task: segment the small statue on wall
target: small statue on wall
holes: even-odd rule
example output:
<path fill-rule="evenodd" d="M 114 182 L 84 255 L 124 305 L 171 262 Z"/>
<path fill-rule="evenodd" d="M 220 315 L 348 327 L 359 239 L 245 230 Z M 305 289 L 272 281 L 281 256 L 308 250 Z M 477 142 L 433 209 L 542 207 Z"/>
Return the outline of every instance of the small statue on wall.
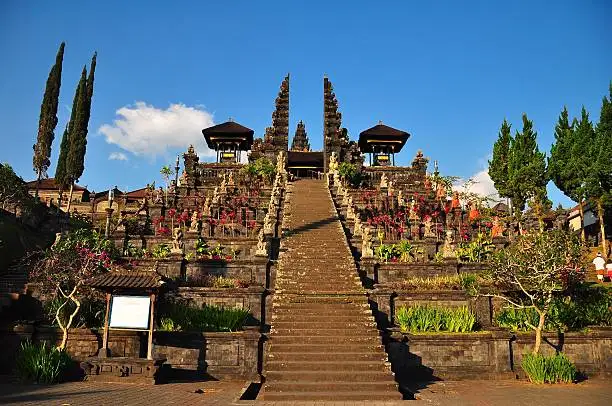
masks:
<path fill-rule="evenodd" d="M 443 258 L 452 259 L 452 258 L 456 258 L 455 248 L 453 240 L 453 231 L 449 230 L 447 230 L 445 236 L 444 244 L 442 248 L 443 256 Z"/>
<path fill-rule="evenodd" d="M 258 256 L 262 256 L 267 257 L 268 255 L 268 244 L 264 232 L 263 228 L 259 233 L 258 238 L 257 246 L 255 255 Z"/>
<path fill-rule="evenodd" d="M 191 217 L 191 222 L 189 230 L 191 232 L 196 232 L 196 234 L 199 230 L 199 214 L 197 210 L 194 210 Z"/>
<path fill-rule="evenodd" d="M 183 233 L 180 227 L 178 227 L 173 229 L 173 237 L 171 253 L 176 254 L 182 254 L 183 252 L 184 245 L 183 238 Z"/>
<path fill-rule="evenodd" d="M 389 185 L 389 181 L 387 176 L 384 172 L 381 177 L 379 187 L 382 188 L 387 188 Z"/>
<path fill-rule="evenodd" d="M 362 234 L 362 246 L 361 248 L 362 258 L 372 258 L 374 255 L 372 244 L 372 231 L 371 227 L 366 227 Z"/>
<path fill-rule="evenodd" d="M 433 225 L 431 216 L 427 215 L 424 220 L 424 237 L 434 237 L 435 235 L 433 231 Z"/>

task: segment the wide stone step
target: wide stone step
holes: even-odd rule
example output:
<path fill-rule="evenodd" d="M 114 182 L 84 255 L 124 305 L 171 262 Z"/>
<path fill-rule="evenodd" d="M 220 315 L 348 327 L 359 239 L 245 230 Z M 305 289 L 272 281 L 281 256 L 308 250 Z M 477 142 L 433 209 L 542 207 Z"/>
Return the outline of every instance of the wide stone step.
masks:
<path fill-rule="evenodd" d="M 391 368 L 382 361 L 371 362 L 367 361 L 326 361 L 290 361 L 268 360 L 266 364 L 266 369 L 274 371 L 333 371 L 337 372 L 344 371 L 363 371 L 372 372 L 377 371 L 389 373 Z"/>
<path fill-rule="evenodd" d="M 318 382 L 314 383 L 306 382 L 277 382 L 275 383 L 266 383 L 264 386 L 266 393 L 279 392 L 352 392 L 356 391 L 363 392 L 382 392 L 386 391 L 396 394 L 398 389 L 396 382 Z"/>
<path fill-rule="evenodd" d="M 371 361 L 384 362 L 388 361 L 387 356 L 384 352 L 380 351 L 367 350 L 363 352 L 310 352 L 306 353 L 288 352 L 279 351 L 269 352 L 267 356 L 267 362 L 274 361 L 329 361 L 343 361 L 347 360 L 356 361 Z"/>
<path fill-rule="evenodd" d="M 273 382 L 345 382 L 349 381 L 370 382 L 395 382 L 392 373 L 388 371 L 282 371 L 270 370 L 265 373 L 266 378 Z"/>
<path fill-rule="evenodd" d="M 328 321 L 324 319 L 314 318 L 310 321 L 304 321 L 299 317 L 294 321 L 279 321 L 275 320 L 272 324 L 272 328 L 279 331 L 283 329 L 308 329 L 315 326 L 319 329 L 335 329 L 339 328 L 346 329 L 350 329 L 354 331 L 353 329 L 366 327 L 369 328 L 376 329 L 377 326 L 375 322 L 368 319 L 348 319 L 341 321 Z"/>
<path fill-rule="evenodd" d="M 313 325 L 313 323 L 326 325 L 329 324 L 341 325 L 355 322 L 374 323 L 374 318 L 371 314 L 363 313 L 339 315 L 333 314 L 320 315 L 316 314 L 293 314 L 289 313 L 281 314 L 272 314 L 272 324 L 281 323 L 287 323 L 304 322 L 302 323 Z"/>
<path fill-rule="evenodd" d="M 275 352 L 292 353 L 339 353 L 346 354 L 358 352 L 366 353 L 379 351 L 381 355 L 384 354 L 384 347 L 380 341 L 367 343 L 357 343 L 341 341 L 321 343 L 312 343 L 306 346 L 301 343 L 297 343 L 293 342 L 289 343 L 276 342 L 271 339 L 268 343 L 269 354 L 274 354 Z"/>
<path fill-rule="evenodd" d="M 371 327 L 361 326 L 352 328 L 348 327 L 343 328 L 340 326 L 328 329 L 324 328 L 278 328 L 273 322 L 271 332 L 272 335 L 288 336 L 333 336 L 337 337 L 358 336 L 376 336 L 380 335 L 379 331 Z"/>
<path fill-rule="evenodd" d="M 401 400 L 403 396 L 398 392 L 381 391 L 379 392 L 358 391 L 346 392 L 333 391 L 311 392 L 268 392 L 266 391 L 263 399 L 267 401 L 288 401 L 292 402 L 301 401 L 315 401 L 324 400 L 343 401 L 382 401 Z"/>
<path fill-rule="evenodd" d="M 333 336 L 293 336 L 270 334 L 270 341 L 273 345 L 274 343 L 283 344 L 297 344 L 301 343 L 305 345 L 318 344 L 326 344 L 330 345 L 338 341 L 348 344 L 380 344 L 380 337 L 376 336 L 344 336 L 340 339 L 338 339 Z"/>

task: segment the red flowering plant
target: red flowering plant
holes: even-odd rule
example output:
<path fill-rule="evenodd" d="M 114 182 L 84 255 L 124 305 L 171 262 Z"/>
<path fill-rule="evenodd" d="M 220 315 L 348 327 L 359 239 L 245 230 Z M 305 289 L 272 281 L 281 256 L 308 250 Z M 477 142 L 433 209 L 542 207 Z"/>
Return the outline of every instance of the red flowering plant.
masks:
<path fill-rule="evenodd" d="M 63 337 L 58 349 L 62 350 L 66 347 L 69 329 L 76 323 L 80 323 L 79 312 L 84 302 L 88 306 L 95 302 L 100 300 L 99 294 L 84 284 L 88 279 L 108 271 L 120 254 L 114 243 L 96 232 L 88 229 L 81 229 L 64 236 L 51 247 L 44 252 L 28 257 L 24 265 L 30 270 L 29 275 L 31 281 L 40 283 L 43 291 L 51 295 L 55 303 L 59 303 L 55 309 L 54 320 L 63 332 Z"/>
<path fill-rule="evenodd" d="M 166 212 L 168 218 L 170 219 L 171 225 L 170 230 L 174 229 L 174 221 L 177 214 L 177 213 L 176 209 L 172 208 Z"/>

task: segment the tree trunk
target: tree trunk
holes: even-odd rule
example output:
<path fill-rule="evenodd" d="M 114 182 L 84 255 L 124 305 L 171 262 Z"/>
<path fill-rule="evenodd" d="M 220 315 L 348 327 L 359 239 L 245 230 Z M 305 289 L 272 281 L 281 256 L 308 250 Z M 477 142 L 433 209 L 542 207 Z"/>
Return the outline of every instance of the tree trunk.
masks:
<path fill-rule="evenodd" d="M 35 192 L 35 197 L 36 201 L 38 201 L 39 191 L 40 184 L 42 175 L 42 171 L 38 170 L 37 173 L 37 180 Z"/>
<path fill-rule="evenodd" d="M 535 330 L 535 340 L 534 347 L 532 351 L 533 356 L 534 355 L 538 355 L 541 344 L 542 338 L 542 331 L 544 327 L 545 320 L 546 314 L 545 312 L 538 312 L 539 314 L 539 320 L 538 325 Z"/>
<path fill-rule="evenodd" d="M 584 242 L 586 241 L 586 235 L 584 227 L 584 208 L 583 206 L 584 202 L 582 198 L 579 203 L 579 213 L 580 221 L 581 237 L 581 241 Z"/>
<path fill-rule="evenodd" d="M 58 205 L 58 209 L 62 210 L 61 209 L 62 205 L 63 192 L 63 188 L 59 189 L 59 194 Z"/>
<path fill-rule="evenodd" d="M 77 315 L 80 309 L 81 304 L 79 300 L 72 296 L 70 298 L 76 305 L 76 307 L 72 314 L 71 314 L 69 319 L 64 329 L 63 330 L 63 336 L 62 341 L 59 347 L 58 348 L 59 350 L 63 350 L 66 348 L 68 336 L 68 331 L 72 324 L 75 316 Z"/>
<path fill-rule="evenodd" d="M 608 257 L 607 246 L 607 242 L 605 232 L 604 214 L 604 210 L 603 205 L 601 199 L 598 199 L 597 202 L 598 220 L 599 218 L 601 236 L 602 254 L 607 260 Z"/>
<path fill-rule="evenodd" d="M 70 214 L 71 202 L 72 204 L 73 190 L 74 182 L 71 182 L 69 195 L 69 199 L 67 207 L 67 213 Z"/>

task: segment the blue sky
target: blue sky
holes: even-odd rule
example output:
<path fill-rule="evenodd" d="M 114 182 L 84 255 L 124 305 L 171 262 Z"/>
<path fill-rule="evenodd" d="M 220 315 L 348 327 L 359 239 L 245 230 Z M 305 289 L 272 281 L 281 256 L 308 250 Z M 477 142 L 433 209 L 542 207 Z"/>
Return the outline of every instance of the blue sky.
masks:
<path fill-rule="evenodd" d="M 259 137 L 270 124 L 276 94 L 284 74 L 291 72 L 290 135 L 294 133 L 297 121 L 304 120 L 313 149 L 322 147 L 322 75 L 327 74 L 334 84 L 344 123 L 353 139 L 380 120 L 413 134 L 396 163 L 408 165 L 418 148 L 438 163 L 443 174 L 478 178 L 484 191 L 490 190 L 483 171 L 502 119 L 507 118 L 517 129 L 523 111 L 535 122 L 541 150 L 549 151 L 555 122 L 564 104 L 576 116 L 583 104 L 597 121 L 602 97 L 606 95 L 612 74 L 612 3 L 606 0 L 592 1 L 369 2 L 351 1 L 134 2 L 34 1 L 0 1 L 0 121 L 3 125 L 0 161 L 9 162 L 24 179 L 34 179 L 31 163 L 45 81 L 61 40 L 66 42 L 58 125 L 49 175 L 54 175 L 60 140 L 83 64 L 88 64 L 94 51 L 98 51 L 98 63 L 84 174 L 79 183 L 97 191 L 116 185 L 123 189 L 136 189 L 159 177 L 159 167 L 170 162 L 192 142 L 201 143 L 201 126 L 225 121 L 230 117 L 254 130 Z M 551 187 L 551 198 L 568 206 L 571 202 Z"/>

